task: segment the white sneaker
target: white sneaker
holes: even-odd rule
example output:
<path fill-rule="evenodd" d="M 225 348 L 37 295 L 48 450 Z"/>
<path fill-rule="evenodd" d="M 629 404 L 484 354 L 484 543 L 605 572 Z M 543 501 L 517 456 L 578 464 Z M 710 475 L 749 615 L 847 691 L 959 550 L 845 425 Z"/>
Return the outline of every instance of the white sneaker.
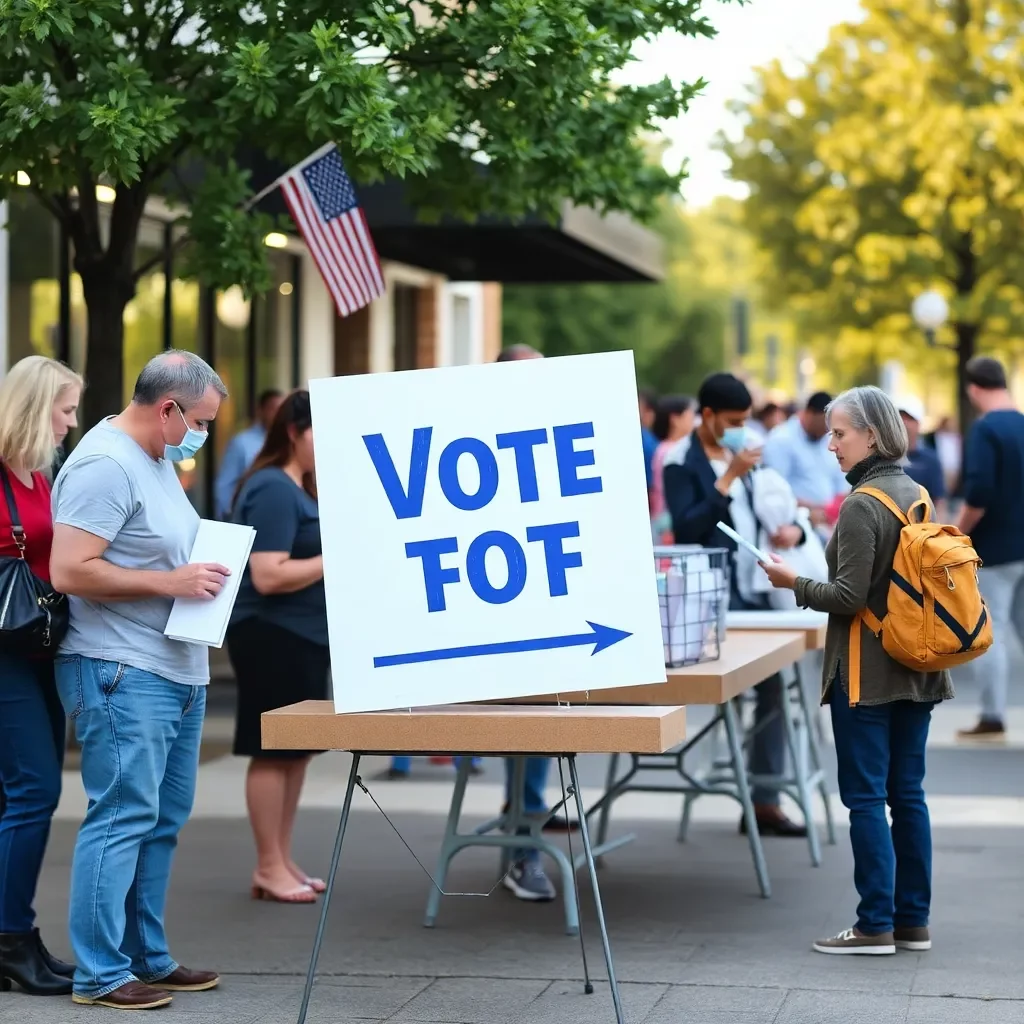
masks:
<path fill-rule="evenodd" d="M 503 881 L 504 886 L 520 900 L 536 902 L 553 901 L 556 897 L 556 890 L 537 859 L 529 859 L 515 862 Z"/>

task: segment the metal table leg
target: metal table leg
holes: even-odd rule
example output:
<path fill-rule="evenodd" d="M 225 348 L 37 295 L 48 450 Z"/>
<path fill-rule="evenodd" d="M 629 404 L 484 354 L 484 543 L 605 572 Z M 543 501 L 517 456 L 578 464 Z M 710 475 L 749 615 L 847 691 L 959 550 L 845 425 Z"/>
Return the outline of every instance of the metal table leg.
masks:
<path fill-rule="evenodd" d="M 606 842 L 610 816 L 611 800 L 601 806 L 598 823 L 597 840 L 599 846 L 603 846 Z M 619 757 L 618 753 L 613 753 L 609 757 L 605 788 L 606 793 L 612 790 L 616 780 Z"/>
<path fill-rule="evenodd" d="M 806 754 L 806 729 L 794 722 L 790 698 L 790 686 L 784 686 L 782 713 L 787 745 L 792 763 L 798 800 L 805 824 L 812 866 L 819 867 L 822 862 L 820 843 L 813 815 L 813 804 L 810 786 L 808 782 L 808 758 Z M 799 690 L 802 685 L 798 675 L 795 685 Z"/>
<path fill-rule="evenodd" d="M 589 829 L 577 772 L 576 755 L 570 755 L 568 759 L 571 783 L 575 797 L 586 861 L 590 876 L 595 907 L 616 1018 L 617 1024 L 625 1024 L 621 1001 L 600 893 L 596 865 L 591 844 Z"/>
<path fill-rule="evenodd" d="M 430 888 L 424 922 L 424 927 L 434 927 L 439 910 L 441 898 L 446 883 L 449 864 L 461 847 L 456 842 L 459 822 L 471 765 L 471 758 L 463 757 L 459 764 L 449 812 L 438 857 L 438 863 L 435 879 L 436 884 Z"/>
<path fill-rule="evenodd" d="M 752 801 L 744 757 L 741 731 L 733 701 L 728 701 L 722 706 L 723 716 L 738 795 L 742 808 L 749 843 L 761 894 L 765 899 L 771 896 L 771 886 L 756 816 Z"/>
<path fill-rule="evenodd" d="M 348 780 L 325 891 L 303 993 L 297 1024 L 304 1024 L 307 1014 L 317 966 L 323 940 L 327 918 L 340 861 L 341 851 L 350 813 L 353 794 L 356 783 L 361 756 L 358 752 L 352 754 L 352 763 Z"/>
<path fill-rule="evenodd" d="M 827 840 L 830 845 L 836 845 L 837 840 L 830 791 L 825 773 L 822 752 L 824 741 L 820 708 L 812 703 L 804 683 L 800 661 L 795 666 L 802 712 L 806 723 L 810 754 L 815 772 L 819 774 L 817 788 L 824 807 Z"/>

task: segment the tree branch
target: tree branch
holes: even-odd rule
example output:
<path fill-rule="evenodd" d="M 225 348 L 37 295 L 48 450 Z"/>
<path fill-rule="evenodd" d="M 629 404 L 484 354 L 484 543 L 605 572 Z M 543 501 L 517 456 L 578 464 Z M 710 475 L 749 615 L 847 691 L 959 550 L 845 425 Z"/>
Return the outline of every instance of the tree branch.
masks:
<path fill-rule="evenodd" d="M 68 209 L 59 202 L 67 197 L 55 195 L 48 195 L 40 188 L 32 184 L 30 190 L 40 204 L 63 226 L 68 227 Z"/>
<path fill-rule="evenodd" d="M 136 284 L 143 277 L 151 271 L 164 263 L 165 257 L 165 253 L 161 252 L 158 255 L 145 262 L 133 272 L 133 280 Z M 170 248 L 170 253 L 175 254 L 185 247 L 191 239 L 191 235 L 187 232 L 174 241 Z"/>

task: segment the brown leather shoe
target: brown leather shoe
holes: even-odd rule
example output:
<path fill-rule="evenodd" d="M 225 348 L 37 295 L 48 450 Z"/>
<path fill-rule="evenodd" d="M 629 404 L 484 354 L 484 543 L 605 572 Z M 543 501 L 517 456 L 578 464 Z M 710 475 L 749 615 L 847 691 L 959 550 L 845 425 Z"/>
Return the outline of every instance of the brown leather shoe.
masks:
<path fill-rule="evenodd" d="M 130 981 L 103 996 L 96 998 L 82 996 L 76 993 L 72 995 L 72 1002 L 82 1005 L 93 1005 L 125 1010 L 150 1010 L 169 1005 L 172 1001 L 172 996 L 165 992 L 138 981 Z"/>
<path fill-rule="evenodd" d="M 218 986 L 220 979 L 217 972 L 194 970 L 179 965 L 171 974 L 161 978 L 152 980 L 150 984 L 165 991 L 194 992 L 210 990 Z"/>
<path fill-rule="evenodd" d="M 805 838 L 807 834 L 806 826 L 797 823 L 788 818 L 777 806 L 755 807 L 755 815 L 758 829 L 760 836 L 771 836 L 787 838 Z M 747 834 L 746 818 L 741 817 L 739 825 L 739 831 L 742 836 Z"/>

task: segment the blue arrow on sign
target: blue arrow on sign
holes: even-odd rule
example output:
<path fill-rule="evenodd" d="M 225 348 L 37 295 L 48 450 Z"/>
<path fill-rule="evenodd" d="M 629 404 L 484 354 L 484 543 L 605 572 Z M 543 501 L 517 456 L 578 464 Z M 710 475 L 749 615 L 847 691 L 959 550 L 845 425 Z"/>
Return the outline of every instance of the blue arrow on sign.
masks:
<path fill-rule="evenodd" d="M 568 635 L 474 645 L 376 657 L 373 663 L 375 668 L 481 656 L 509 654 L 579 646 L 593 645 L 591 656 L 631 636 L 629 632 L 588 621 L 589 632 Z"/>

